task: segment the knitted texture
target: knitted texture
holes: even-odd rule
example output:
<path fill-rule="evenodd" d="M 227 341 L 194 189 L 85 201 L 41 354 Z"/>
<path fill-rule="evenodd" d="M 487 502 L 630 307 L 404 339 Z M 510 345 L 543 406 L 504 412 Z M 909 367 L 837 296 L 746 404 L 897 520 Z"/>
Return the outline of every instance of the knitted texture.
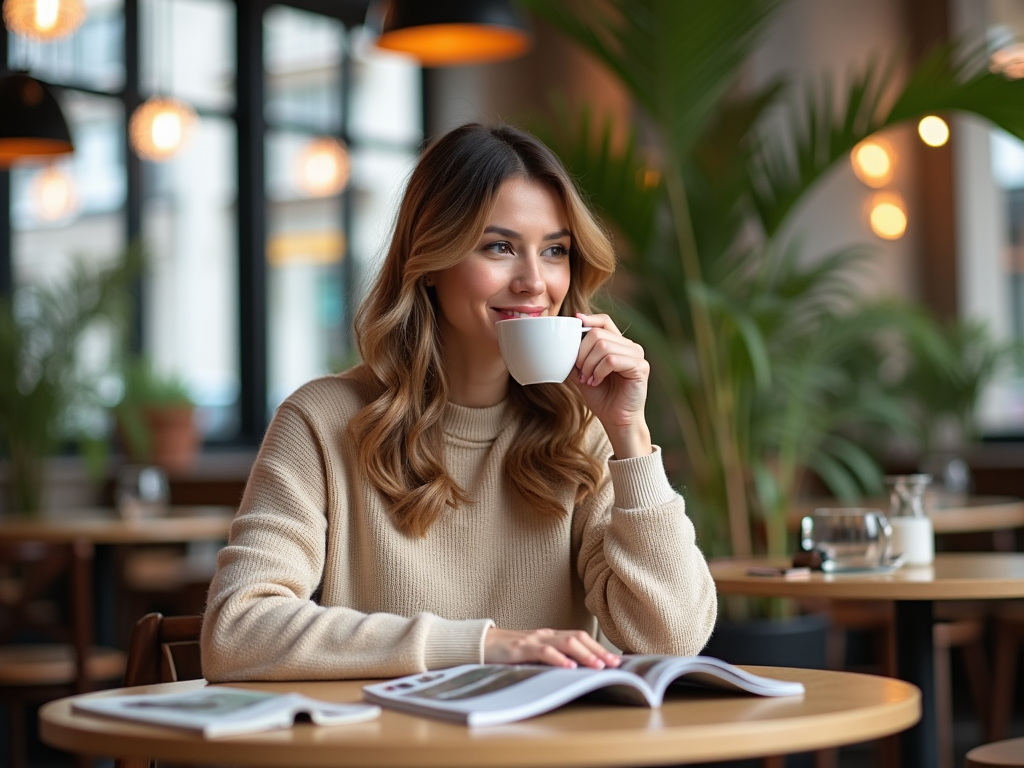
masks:
<path fill-rule="evenodd" d="M 558 520 L 527 510 L 503 475 L 503 459 L 516 438 L 517 423 L 506 403 L 480 410 L 448 405 L 445 422 L 445 459 L 449 470 L 473 502 L 441 515 L 424 538 L 400 533 L 393 524 L 386 501 L 358 474 L 357 448 L 346 426 L 355 413 L 374 396 L 364 368 L 346 373 L 316 380 L 300 388 L 277 410 L 258 454 L 210 591 L 202 638 L 203 672 L 209 681 L 329 679 L 390 677 L 483 660 L 483 640 L 488 627 L 602 630 L 617 647 L 637 653 L 697 654 L 713 630 L 717 607 L 715 588 L 681 498 L 667 481 L 660 453 L 616 462 L 601 424 L 595 418 L 587 434 L 587 449 L 609 466 L 597 495 L 574 508 L 574 488 L 560 493 L 568 513 Z"/>

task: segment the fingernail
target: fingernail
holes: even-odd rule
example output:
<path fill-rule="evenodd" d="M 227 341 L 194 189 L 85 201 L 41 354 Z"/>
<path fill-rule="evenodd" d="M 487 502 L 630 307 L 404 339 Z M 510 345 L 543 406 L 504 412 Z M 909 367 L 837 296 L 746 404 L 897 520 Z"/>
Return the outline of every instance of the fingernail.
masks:
<path fill-rule="evenodd" d="M 594 376 L 591 376 L 587 382 L 588 386 L 594 386 L 594 380 L 595 382 Z"/>
<path fill-rule="evenodd" d="M 605 664 L 601 659 L 597 658 L 594 659 L 596 669 L 604 669 L 606 665 Z"/>
<path fill-rule="evenodd" d="M 579 379 L 580 384 L 585 383 L 583 374 L 580 374 Z"/>

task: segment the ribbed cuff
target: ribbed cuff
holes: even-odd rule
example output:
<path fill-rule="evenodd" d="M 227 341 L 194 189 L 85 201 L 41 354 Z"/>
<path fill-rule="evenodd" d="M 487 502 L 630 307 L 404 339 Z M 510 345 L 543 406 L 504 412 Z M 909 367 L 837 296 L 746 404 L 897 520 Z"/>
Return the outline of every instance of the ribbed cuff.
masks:
<path fill-rule="evenodd" d="M 425 669 L 440 669 L 465 664 L 482 663 L 484 638 L 487 630 L 495 625 L 491 619 L 471 620 L 450 620 L 437 617 L 432 621 L 424 653 Z"/>
<path fill-rule="evenodd" d="M 648 455 L 619 460 L 609 459 L 608 466 L 614 491 L 616 508 L 626 510 L 654 508 L 672 501 L 676 494 L 667 477 L 664 467 L 662 453 L 660 447 L 654 445 L 654 451 Z"/>

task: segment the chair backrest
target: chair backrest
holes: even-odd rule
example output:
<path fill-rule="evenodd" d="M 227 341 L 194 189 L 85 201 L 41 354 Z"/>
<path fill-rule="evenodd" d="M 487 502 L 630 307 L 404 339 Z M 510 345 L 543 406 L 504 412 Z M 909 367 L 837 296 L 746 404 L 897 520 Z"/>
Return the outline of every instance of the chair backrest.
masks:
<path fill-rule="evenodd" d="M 0 543 L 0 643 L 47 640 L 71 645 L 74 664 L 74 687 L 76 692 L 83 692 L 89 688 L 86 661 L 93 638 L 93 598 L 92 575 L 93 546 L 89 541 L 80 540 L 68 543 L 22 542 Z"/>
<path fill-rule="evenodd" d="M 166 617 L 159 613 L 150 613 L 138 620 L 132 633 L 124 679 L 124 686 L 146 685 L 201 678 L 200 639 L 202 616 L 172 616 Z"/>

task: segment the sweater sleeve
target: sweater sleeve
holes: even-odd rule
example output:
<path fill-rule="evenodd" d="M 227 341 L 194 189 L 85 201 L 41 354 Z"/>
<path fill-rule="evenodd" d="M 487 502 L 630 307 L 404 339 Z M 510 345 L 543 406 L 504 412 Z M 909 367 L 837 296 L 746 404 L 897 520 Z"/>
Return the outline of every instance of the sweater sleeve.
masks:
<path fill-rule="evenodd" d="M 276 413 L 254 465 L 238 515 L 232 524 L 228 546 L 219 554 L 218 569 L 211 585 L 202 633 L 202 662 L 204 675 L 209 681 L 335 679 L 398 676 L 436 668 L 483 661 L 483 636 L 493 623 L 488 620 L 451 621 L 428 612 L 409 617 L 383 613 L 364 613 L 349 607 L 317 605 L 314 597 L 323 578 L 326 556 L 328 497 L 345 498 L 344 490 L 333 486 L 345 474 L 333 465 L 314 427 L 301 410 L 286 402 Z"/>
<path fill-rule="evenodd" d="M 608 459 L 608 473 L 598 493 L 576 510 L 574 537 L 579 542 L 578 571 L 586 592 L 586 604 L 611 642 L 626 652 L 683 655 L 697 655 L 712 633 L 717 613 L 717 592 L 705 559 L 697 545 L 694 527 L 685 510 L 684 499 L 671 487 L 664 469 L 659 447 L 651 455 L 621 460 Z"/>

